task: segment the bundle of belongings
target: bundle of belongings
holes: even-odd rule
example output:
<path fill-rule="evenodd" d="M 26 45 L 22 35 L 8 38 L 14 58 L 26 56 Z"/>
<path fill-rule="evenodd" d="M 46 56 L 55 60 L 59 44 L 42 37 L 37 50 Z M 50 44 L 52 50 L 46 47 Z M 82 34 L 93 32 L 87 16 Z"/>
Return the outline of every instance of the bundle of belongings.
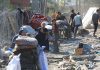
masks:
<path fill-rule="evenodd" d="M 47 58 L 43 50 L 44 48 L 39 46 L 38 43 L 39 42 L 35 39 L 35 35 L 38 33 L 33 29 L 31 28 L 33 27 L 26 25 L 25 25 L 21 27 L 20 30 L 24 30 L 24 33 L 27 33 L 24 35 L 17 35 L 19 36 L 15 39 L 14 43 L 15 43 L 14 49 L 10 49 L 10 50 L 13 54 L 11 55 L 12 59 L 11 57 L 10 61 L 7 66 L 6 70 L 48 70 L 48 65 Z M 31 34 L 29 35 L 26 34 Z"/>
<path fill-rule="evenodd" d="M 19 36 L 16 40 L 16 45 L 13 52 L 14 52 L 14 55 L 19 55 L 20 53 L 19 59 L 20 57 L 19 63 L 20 61 L 21 70 L 39 70 L 38 59 L 37 47 L 38 43 L 36 39 L 34 38 L 32 38 L 28 36 Z M 9 63 L 8 66 L 9 68 Z M 16 70 L 18 69 L 13 69 Z"/>
<path fill-rule="evenodd" d="M 62 31 L 64 36 L 64 37 L 71 38 L 71 30 L 70 26 L 67 21 L 68 20 L 57 20 L 56 23 L 60 32 L 59 32 L 61 36 Z"/>
<path fill-rule="evenodd" d="M 47 19 L 44 15 L 37 13 L 33 15 L 30 22 L 30 26 L 34 29 L 35 29 L 39 27 L 41 27 L 41 23 L 44 21 L 47 21 Z"/>

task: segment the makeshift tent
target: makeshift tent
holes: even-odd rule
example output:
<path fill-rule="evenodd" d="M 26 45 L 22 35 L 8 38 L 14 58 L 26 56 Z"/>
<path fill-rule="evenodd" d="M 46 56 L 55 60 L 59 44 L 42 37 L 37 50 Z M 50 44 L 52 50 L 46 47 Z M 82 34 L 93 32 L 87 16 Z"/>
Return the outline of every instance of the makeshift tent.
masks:
<path fill-rule="evenodd" d="M 93 7 L 89 8 L 89 9 L 84 17 L 82 21 L 83 25 L 84 30 L 86 28 L 93 28 L 92 23 L 92 17 L 93 13 L 95 13 L 98 8 L 99 7 Z"/>

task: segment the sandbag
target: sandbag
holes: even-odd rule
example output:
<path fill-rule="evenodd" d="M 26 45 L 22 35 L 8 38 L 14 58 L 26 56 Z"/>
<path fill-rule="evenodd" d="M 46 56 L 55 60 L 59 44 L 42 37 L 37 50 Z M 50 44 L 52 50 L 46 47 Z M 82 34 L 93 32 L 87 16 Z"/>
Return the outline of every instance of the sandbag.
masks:
<path fill-rule="evenodd" d="M 16 43 L 17 45 L 26 46 L 32 46 L 36 47 L 38 44 L 37 40 L 34 38 L 26 36 L 20 36 L 16 39 Z"/>

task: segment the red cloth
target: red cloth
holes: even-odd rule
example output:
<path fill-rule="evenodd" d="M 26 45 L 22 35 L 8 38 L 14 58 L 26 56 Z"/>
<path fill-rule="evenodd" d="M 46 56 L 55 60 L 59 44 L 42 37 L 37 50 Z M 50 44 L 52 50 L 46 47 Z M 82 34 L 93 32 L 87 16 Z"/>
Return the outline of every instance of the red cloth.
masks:
<path fill-rule="evenodd" d="M 45 21 L 47 21 L 47 18 L 44 16 L 40 14 L 37 14 L 33 15 L 30 25 L 31 25 L 33 29 L 40 27 L 42 22 Z"/>

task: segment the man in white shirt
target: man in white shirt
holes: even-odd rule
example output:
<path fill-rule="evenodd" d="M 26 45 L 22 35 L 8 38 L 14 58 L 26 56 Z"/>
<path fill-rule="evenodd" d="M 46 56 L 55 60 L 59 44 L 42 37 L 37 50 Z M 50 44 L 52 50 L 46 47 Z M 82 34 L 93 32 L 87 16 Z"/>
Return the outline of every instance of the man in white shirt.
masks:
<path fill-rule="evenodd" d="M 74 22 L 74 38 L 76 38 L 77 30 L 78 32 L 78 27 L 82 25 L 82 21 L 80 13 L 78 12 L 76 16 L 75 16 L 73 20 Z"/>

